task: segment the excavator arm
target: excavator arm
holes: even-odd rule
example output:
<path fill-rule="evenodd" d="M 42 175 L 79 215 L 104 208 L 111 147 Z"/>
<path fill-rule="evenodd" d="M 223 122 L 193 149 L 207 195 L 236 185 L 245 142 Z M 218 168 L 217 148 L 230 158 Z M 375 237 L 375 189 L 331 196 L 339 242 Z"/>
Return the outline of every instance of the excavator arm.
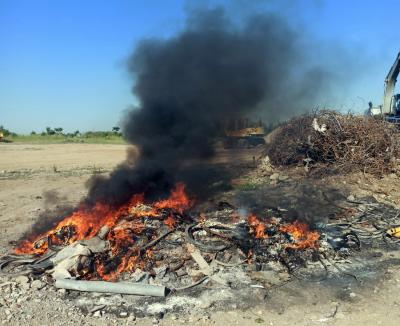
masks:
<path fill-rule="evenodd" d="M 400 52 L 399 52 L 396 59 L 387 76 L 385 80 L 384 93 L 382 112 L 384 114 L 394 114 L 397 112 L 393 112 L 393 95 L 395 86 L 400 69 Z"/>

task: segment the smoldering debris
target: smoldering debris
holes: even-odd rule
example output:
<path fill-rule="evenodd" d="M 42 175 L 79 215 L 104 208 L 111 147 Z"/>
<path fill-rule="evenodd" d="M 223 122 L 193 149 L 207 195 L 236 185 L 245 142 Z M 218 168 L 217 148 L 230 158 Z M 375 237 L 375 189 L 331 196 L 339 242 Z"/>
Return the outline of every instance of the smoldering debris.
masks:
<path fill-rule="evenodd" d="M 303 165 L 312 174 L 325 174 L 359 172 L 369 173 L 377 176 L 381 176 L 395 171 L 397 167 L 397 160 L 400 156 L 400 134 L 396 126 L 383 120 L 362 116 L 355 116 L 351 114 L 341 114 L 331 111 L 321 111 L 294 118 L 280 126 L 273 139 L 268 150 L 268 156 L 273 164 L 279 166 L 286 166 Z"/>
<path fill-rule="evenodd" d="M 247 212 L 251 212 L 260 215 L 267 210 L 270 212 L 270 217 L 279 214 L 285 222 L 293 222 L 297 220 L 312 226 L 318 223 L 326 223 L 328 220 L 342 211 L 341 207 L 346 200 L 347 195 L 345 191 L 332 187 L 315 185 L 312 180 L 305 180 L 283 182 L 276 185 L 265 184 L 259 186 L 254 189 L 245 191 L 238 191 L 233 200 L 236 206 L 240 207 Z"/>
<path fill-rule="evenodd" d="M 303 66 L 310 67 L 305 46 L 301 41 L 304 37 L 282 17 L 272 13 L 259 13 L 237 23 L 230 19 L 223 8 L 192 11 L 188 16 L 184 29 L 172 37 L 164 39 L 147 39 L 139 43 L 128 62 L 128 69 L 134 80 L 133 92 L 140 104 L 125 115 L 122 122 L 124 138 L 139 148 L 140 155 L 134 166 L 123 164 L 114 170 L 109 177 L 94 177 L 90 182 L 87 202 L 92 203 L 101 201 L 118 205 L 127 201 L 134 193 L 144 193 L 146 198 L 155 198 L 165 195 L 177 181 L 185 183 L 189 192 L 198 196 L 208 194 L 204 189 L 204 174 L 212 168 L 205 165 L 191 169 L 192 161 L 203 162 L 214 156 L 214 140 L 221 132 L 221 122 L 228 117 L 232 118 L 252 115 L 271 109 L 260 106 L 266 98 L 296 110 L 296 103 L 285 103 L 287 88 L 303 88 L 306 80 L 314 94 L 318 94 L 323 79 L 331 75 L 320 69 L 319 78 L 308 78 Z M 305 93 L 299 90 L 298 94 Z"/>

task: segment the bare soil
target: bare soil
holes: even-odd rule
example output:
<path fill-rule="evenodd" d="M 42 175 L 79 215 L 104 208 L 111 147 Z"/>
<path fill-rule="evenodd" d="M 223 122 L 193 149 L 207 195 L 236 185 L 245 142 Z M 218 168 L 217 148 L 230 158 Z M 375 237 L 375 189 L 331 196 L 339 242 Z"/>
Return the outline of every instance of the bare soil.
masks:
<path fill-rule="evenodd" d="M 60 291 L 51 296 L 46 296 L 45 291 L 32 291 L 22 296 L 14 296 L 5 290 L 7 279 L 0 277 L 0 319 L 4 325 L 19 325 L 23 324 L 36 325 L 103 325 L 126 324 L 149 325 L 155 324 L 172 325 L 189 323 L 195 325 L 324 325 L 400 325 L 400 266 L 389 266 L 382 273 L 382 277 L 374 282 L 357 287 L 350 283 L 337 289 L 325 288 L 318 284 L 295 282 L 270 291 L 267 298 L 260 298 L 260 305 L 245 311 L 238 310 L 235 306 L 227 307 L 227 311 L 210 313 L 205 310 L 204 314 L 187 316 L 167 315 L 163 320 L 136 319 L 132 316 L 118 318 L 115 314 L 99 317 L 84 314 L 70 305 Z M 46 192 L 57 192 L 62 204 L 76 204 L 86 193 L 85 182 L 94 173 L 106 173 L 125 159 L 127 145 L 72 144 L 30 145 L 0 144 L 0 253 L 5 253 L 11 250 L 14 244 L 29 228 L 43 210 L 58 203 L 47 200 Z M 358 194 L 362 191 L 379 199 L 396 205 L 400 204 L 399 180 L 393 176 L 377 180 L 360 175 L 344 177 L 332 177 L 322 181 L 346 187 L 353 193 Z M 233 154 L 221 150 L 215 162 L 252 165 L 253 157 L 259 155 L 259 150 L 237 151 Z"/>

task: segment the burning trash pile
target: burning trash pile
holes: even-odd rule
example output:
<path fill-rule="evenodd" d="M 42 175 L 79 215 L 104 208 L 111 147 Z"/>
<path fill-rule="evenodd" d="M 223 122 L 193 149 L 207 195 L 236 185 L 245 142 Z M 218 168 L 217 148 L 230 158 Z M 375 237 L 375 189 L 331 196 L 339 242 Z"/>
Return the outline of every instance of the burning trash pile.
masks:
<path fill-rule="evenodd" d="M 365 255 L 368 264 L 379 256 L 368 256 L 369 250 L 360 250 L 379 244 L 394 248 L 400 240 L 400 222 L 397 210 L 369 200 L 348 202 L 349 207 L 334 207 L 338 214 L 333 214 L 327 223 L 316 222 L 309 225 L 299 220 L 290 220 L 284 208 L 267 208 L 261 216 L 245 212 L 226 202 L 220 202 L 217 206 L 198 212 L 194 201 L 188 197 L 183 184 L 177 184 L 168 198 L 153 202 L 144 200 L 142 195 L 136 195 L 127 203 L 117 208 L 99 204 L 89 208 L 81 207 L 50 230 L 20 242 L 14 252 L 0 259 L 0 269 L 3 275 L 14 277 L 24 275 L 47 284 L 45 288 L 54 287 L 68 290 L 67 294 L 89 292 L 124 295 L 123 300 L 127 301 L 126 297 L 141 298 L 146 301 L 132 301 L 132 312 L 153 315 L 157 312 L 188 310 L 207 301 L 218 302 L 221 310 L 227 302 L 240 302 L 243 308 L 260 298 L 254 296 L 255 291 L 266 291 L 296 279 L 323 278 L 352 275 L 354 269 L 362 270 L 366 267 L 359 265 L 360 255 Z M 357 262 L 348 269 L 353 256 L 357 256 Z M 149 302 L 150 297 L 161 300 Z"/>
<path fill-rule="evenodd" d="M 281 126 L 275 136 L 268 151 L 268 155 L 274 165 L 286 166 L 303 165 L 312 173 L 323 174 L 334 173 L 338 171 L 342 173 L 355 172 L 359 171 L 379 176 L 395 171 L 400 155 L 400 134 L 396 126 L 385 121 L 364 116 L 344 115 L 331 111 L 320 111 L 313 114 L 309 114 L 294 118 Z"/>
<path fill-rule="evenodd" d="M 14 254 L 3 257 L 0 266 L 2 271 L 18 275 L 23 274 L 38 277 L 44 274 L 51 275 L 58 285 L 74 286 L 74 282 L 68 283 L 58 280 L 99 280 L 108 281 L 129 280 L 139 270 L 154 276 L 162 271 L 170 276 L 166 281 L 170 290 L 187 287 L 202 274 L 213 279 L 211 270 L 205 272 L 209 266 L 202 254 L 213 256 L 216 263 L 225 266 L 237 266 L 260 260 L 279 260 L 283 251 L 312 251 L 318 248 L 320 234 L 316 231 L 311 231 L 306 224 L 298 222 L 286 224 L 273 217 L 262 222 L 253 213 L 241 218 L 231 206 L 228 211 L 224 210 L 225 222 L 220 218 L 210 217 L 202 213 L 198 214 L 189 212 L 194 202 L 187 197 L 182 184 L 178 184 L 171 194 L 169 198 L 151 203 L 144 203 L 142 195 L 136 195 L 126 204 L 116 209 L 99 204 L 88 210 L 84 208 L 79 209 L 63 220 L 55 227 L 40 235 L 33 236 L 28 240 L 21 241 Z M 182 272 L 188 264 L 192 266 L 195 261 L 202 271 L 195 275 L 188 275 Z M 279 250 L 274 255 L 267 251 L 269 246 Z M 226 259 L 229 255 L 229 261 L 218 261 L 217 255 Z M 222 279 L 218 282 L 228 286 L 228 281 Z M 165 296 L 165 290 L 161 289 L 161 296 Z"/>

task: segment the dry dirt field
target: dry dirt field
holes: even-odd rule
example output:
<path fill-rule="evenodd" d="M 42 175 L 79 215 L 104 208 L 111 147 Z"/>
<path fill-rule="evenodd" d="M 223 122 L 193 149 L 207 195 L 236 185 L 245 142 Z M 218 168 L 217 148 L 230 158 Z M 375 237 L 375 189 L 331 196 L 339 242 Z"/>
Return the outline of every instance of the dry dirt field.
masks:
<path fill-rule="evenodd" d="M 24 294 L 14 294 L 7 277 L 1 277 L 0 314 L 1 323 L 7 325 L 134 325 L 150 325 L 154 324 L 172 325 L 189 323 L 195 325 L 377 325 L 400 325 L 400 266 L 391 266 L 384 274 L 384 278 L 366 286 L 348 290 L 352 293 L 346 299 L 317 284 L 298 283 L 294 285 L 286 286 L 271 291 L 269 300 L 260 301 L 260 305 L 246 311 L 241 311 L 229 306 L 228 311 L 186 316 L 166 316 L 163 320 L 136 319 L 132 316 L 121 318 L 109 315 L 98 317 L 83 314 L 68 303 L 62 293 L 56 292 L 49 296 L 40 291 L 31 290 Z M 75 144 L 38 145 L 0 144 L 0 254 L 6 253 L 38 217 L 41 211 L 55 203 L 46 200 L 48 192 L 57 193 L 61 203 L 75 205 L 85 194 L 85 182 L 94 173 L 106 173 L 123 160 L 128 146 L 122 145 Z M 399 191 L 398 179 L 386 180 L 390 187 L 376 182 L 364 185 L 365 191 L 373 191 L 373 186 L 377 189 L 389 189 L 398 196 Z M 239 154 L 235 161 L 252 161 L 252 152 L 245 157 Z M 218 160 L 223 161 L 227 159 L 227 154 L 221 153 Z"/>
<path fill-rule="evenodd" d="M 123 161 L 126 154 L 126 145 L 69 144 L 41 145 L 0 144 L 0 225 L 2 234 L 1 245 L 3 251 L 10 247 L 6 243 L 11 240 L 17 240 L 24 231 L 28 229 L 45 205 L 44 192 L 56 192 L 63 198 L 62 202 L 69 204 L 75 204 L 85 193 L 84 183 L 90 175 L 94 173 L 110 171 L 114 166 Z"/>

